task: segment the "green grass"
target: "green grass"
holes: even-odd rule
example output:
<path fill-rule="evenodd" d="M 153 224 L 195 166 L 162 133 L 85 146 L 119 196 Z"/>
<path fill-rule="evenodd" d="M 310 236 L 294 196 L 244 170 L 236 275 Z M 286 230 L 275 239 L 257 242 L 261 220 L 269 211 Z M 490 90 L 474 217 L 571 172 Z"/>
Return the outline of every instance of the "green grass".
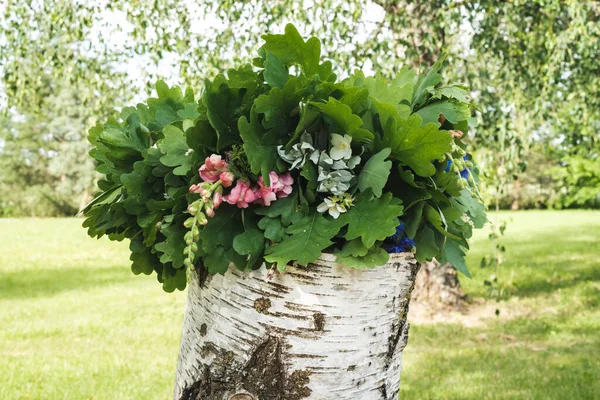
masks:
<path fill-rule="evenodd" d="M 488 315 L 480 315 L 481 324 L 470 328 L 457 324 L 424 324 L 412 326 L 408 345 L 404 355 L 401 399 L 599 399 L 600 393 L 600 212 L 572 211 L 534 211 L 501 214 L 500 219 L 512 218 L 502 243 L 506 245 L 505 261 L 498 271 L 499 281 L 511 295 L 488 308 Z M 485 296 L 488 288 L 481 283 L 495 270 L 479 268 L 479 261 L 489 248 L 486 229 L 474 238 L 468 261 L 474 278 L 461 280 L 463 287 L 473 298 Z M 494 308 L 500 311 L 499 317 L 495 317 Z"/>
<path fill-rule="evenodd" d="M 0 399 L 168 399 L 171 395 L 185 301 L 184 293 L 164 294 L 154 277 L 133 276 L 128 267 L 127 244 L 88 239 L 78 220 L 0 220 Z M 501 218 L 513 217 L 503 241 L 507 248 L 504 264 L 498 273 L 501 283 L 511 295 L 498 303 L 488 300 L 492 307 L 478 307 L 479 322 L 470 328 L 456 322 L 441 324 L 413 324 L 403 363 L 401 399 L 591 399 L 600 397 L 600 213 L 580 211 L 503 213 Z M 489 247 L 485 231 L 474 239 L 469 260 L 475 278 L 462 280 L 465 289 L 475 299 L 487 297 L 482 281 L 493 271 L 479 268 L 479 260 Z M 499 318 L 492 315 L 495 308 L 500 310 Z"/>
<path fill-rule="evenodd" d="M 112 243 L 105 239 L 95 240 L 87 237 L 79 219 L 0 220 L 0 399 L 167 399 L 172 392 L 185 300 L 184 293 L 165 294 L 154 277 L 132 275 L 128 267 L 128 251 L 126 243 Z"/>

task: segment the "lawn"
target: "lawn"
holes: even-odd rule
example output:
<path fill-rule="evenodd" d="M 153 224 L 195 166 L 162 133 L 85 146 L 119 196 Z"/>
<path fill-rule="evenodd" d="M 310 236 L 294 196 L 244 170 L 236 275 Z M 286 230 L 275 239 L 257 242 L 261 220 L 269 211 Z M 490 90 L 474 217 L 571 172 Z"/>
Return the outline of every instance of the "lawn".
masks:
<path fill-rule="evenodd" d="M 7 219 L 0 222 L 0 399 L 166 399 L 171 397 L 185 298 L 183 293 L 165 294 L 153 277 L 134 276 L 129 272 L 127 244 L 87 238 L 79 220 L 69 219 Z M 483 281 L 493 271 L 479 268 L 479 261 L 489 248 L 486 230 L 474 239 L 469 260 L 474 279 L 461 281 L 475 303 L 472 316 L 455 316 L 444 323 L 419 322 L 412 325 L 409 344 L 405 351 L 401 399 L 600 399 L 600 212 L 573 211 L 545 212 L 502 213 L 501 218 L 512 218 L 503 241 L 507 248 L 504 264 L 498 272 L 499 282 L 511 295 L 497 301 L 489 299 Z"/>

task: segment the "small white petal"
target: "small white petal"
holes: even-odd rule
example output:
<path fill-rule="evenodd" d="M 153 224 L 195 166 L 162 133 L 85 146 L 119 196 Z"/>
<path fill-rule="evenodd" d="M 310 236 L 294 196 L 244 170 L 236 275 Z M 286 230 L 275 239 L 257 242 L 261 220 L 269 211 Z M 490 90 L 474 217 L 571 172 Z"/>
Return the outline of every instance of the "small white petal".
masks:
<path fill-rule="evenodd" d="M 340 212 L 334 207 L 329 209 L 329 214 L 335 219 L 336 219 L 340 216 Z"/>
<path fill-rule="evenodd" d="M 349 154 L 351 154 L 351 149 L 340 146 L 332 147 L 330 151 L 330 155 L 333 160 L 338 160 L 342 159 L 350 152 Z"/>
<path fill-rule="evenodd" d="M 339 144 L 344 142 L 344 137 L 341 135 L 334 133 L 331 134 L 331 139 L 330 141 L 331 143 L 334 147 L 339 145 Z"/>

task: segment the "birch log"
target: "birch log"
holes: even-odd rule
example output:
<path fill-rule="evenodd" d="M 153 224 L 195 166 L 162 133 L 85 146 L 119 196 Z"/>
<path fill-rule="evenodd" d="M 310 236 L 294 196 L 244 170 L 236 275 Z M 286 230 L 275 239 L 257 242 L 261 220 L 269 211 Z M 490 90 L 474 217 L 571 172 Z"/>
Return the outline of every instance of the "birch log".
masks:
<path fill-rule="evenodd" d="M 407 316 L 411 293 L 419 266 L 411 253 L 391 254 L 389 264 L 373 269 L 358 270 L 336 264 L 334 255 L 326 254 L 308 267 L 287 267 L 287 273 L 277 273 L 269 280 L 265 269 L 244 273 L 232 268 L 224 275 L 207 276 L 196 272 L 189 285 L 187 304 L 176 376 L 174 399 L 191 400 L 282 400 L 311 399 L 396 400 L 399 391 L 402 352 L 407 343 L 409 326 Z"/>

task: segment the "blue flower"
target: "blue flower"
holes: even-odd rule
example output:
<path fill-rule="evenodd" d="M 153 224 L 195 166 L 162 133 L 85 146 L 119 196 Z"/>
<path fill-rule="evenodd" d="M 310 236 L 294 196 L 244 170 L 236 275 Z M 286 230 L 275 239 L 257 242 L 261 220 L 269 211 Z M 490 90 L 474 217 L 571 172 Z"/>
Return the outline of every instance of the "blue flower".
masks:
<path fill-rule="evenodd" d="M 388 253 L 399 253 L 411 251 L 415 244 L 414 240 L 411 239 L 405 236 L 396 244 L 392 246 L 388 249 Z"/>
<path fill-rule="evenodd" d="M 401 223 L 396 227 L 396 231 L 395 234 L 387 238 L 394 241 L 400 240 L 399 239 L 404 235 L 405 229 L 405 227 L 403 223 Z"/>
<path fill-rule="evenodd" d="M 465 179 L 468 179 L 469 174 L 468 169 L 462 169 L 464 170 L 460 171 L 460 176 Z M 445 168 L 445 172 L 449 172 L 452 162 L 452 160 L 448 160 Z M 468 152 L 463 158 L 463 160 L 468 160 Z"/>
<path fill-rule="evenodd" d="M 415 244 L 413 240 L 408 238 L 405 233 L 405 224 L 401 222 L 396 228 L 395 234 L 387 238 L 393 242 L 392 246 L 388 249 L 388 253 L 399 253 L 404 252 L 411 251 Z"/>

